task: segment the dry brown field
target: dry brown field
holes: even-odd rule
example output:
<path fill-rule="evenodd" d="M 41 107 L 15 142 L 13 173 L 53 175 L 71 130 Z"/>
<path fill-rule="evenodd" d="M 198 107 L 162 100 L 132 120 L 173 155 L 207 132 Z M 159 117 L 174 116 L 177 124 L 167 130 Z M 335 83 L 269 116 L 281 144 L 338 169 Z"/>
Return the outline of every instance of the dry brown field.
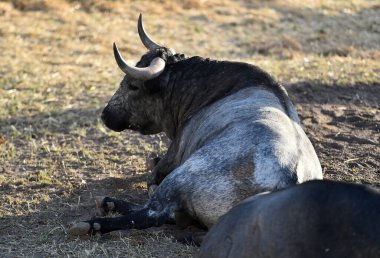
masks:
<path fill-rule="evenodd" d="M 104 195 L 123 198 L 142 204 L 147 198 L 145 158 L 151 153 L 164 153 L 167 141 L 164 135 L 144 136 L 128 131 L 116 133 L 105 128 L 100 121 L 100 113 L 105 104 L 115 91 L 123 75 L 115 63 L 111 45 L 115 40 L 126 58 L 135 63 L 145 50 L 138 37 L 136 26 L 139 13 L 144 13 L 145 28 L 155 40 L 189 56 L 196 55 L 218 59 L 243 61 L 257 65 L 267 71 L 286 87 L 297 108 L 304 127 L 316 148 L 326 178 L 380 186 L 380 0 L 283 0 L 250 1 L 246 0 L 176 0 L 122 0 L 118 1 L 92 0 L 0 0 L 0 257 L 195 257 L 198 251 L 197 247 L 182 245 L 173 239 L 180 231 L 173 226 L 139 230 L 122 231 L 100 236 L 73 238 L 66 234 L 70 223 L 91 217 L 93 213 L 93 195 Z"/>

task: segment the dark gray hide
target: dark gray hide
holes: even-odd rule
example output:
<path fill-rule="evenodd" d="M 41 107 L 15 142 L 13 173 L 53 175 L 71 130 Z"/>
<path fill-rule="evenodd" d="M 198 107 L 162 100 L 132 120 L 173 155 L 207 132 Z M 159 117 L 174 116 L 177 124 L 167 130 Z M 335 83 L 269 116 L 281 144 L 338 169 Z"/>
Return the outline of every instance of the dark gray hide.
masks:
<path fill-rule="evenodd" d="M 371 258 L 380 257 L 380 192 L 376 189 L 366 186 L 328 181 L 313 181 L 270 194 L 260 194 L 249 198 L 236 206 L 221 218 L 210 230 L 202 244 L 200 258 L 273 258 L 277 257 L 288 258 L 320 258 L 324 257 L 339 258 Z"/>
<path fill-rule="evenodd" d="M 112 203 L 112 209 L 129 214 L 120 218 L 97 218 L 87 222 L 91 232 L 106 232 L 117 229 L 155 226 L 174 221 L 175 214 L 182 213 L 198 221 L 207 227 L 212 226 L 218 218 L 246 197 L 263 191 L 279 189 L 313 179 L 322 179 L 321 167 L 312 145 L 302 129 L 295 109 L 284 88 L 274 81 L 268 74 L 257 67 L 246 63 L 210 60 L 199 57 L 187 58 L 180 54 L 174 54 L 169 48 L 162 47 L 151 50 L 137 63 L 137 67 L 147 67 L 155 57 L 161 57 L 166 63 L 164 71 L 156 78 L 145 81 L 138 80 L 127 75 L 122 81 L 120 87 L 109 102 L 102 115 L 103 120 L 108 127 L 117 131 L 128 129 L 136 130 L 144 134 L 151 134 L 163 131 L 172 141 L 167 153 L 157 164 L 148 180 L 148 185 L 159 184 L 158 188 L 144 206 L 132 210 L 140 213 L 129 213 L 129 208 L 121 208 L 128 204 L 105 198 L 101 205 L 104 210 L 109 210 L 106 203 Z M 143 225 L 137 225 L 136 216 L 148 216 Z"/>

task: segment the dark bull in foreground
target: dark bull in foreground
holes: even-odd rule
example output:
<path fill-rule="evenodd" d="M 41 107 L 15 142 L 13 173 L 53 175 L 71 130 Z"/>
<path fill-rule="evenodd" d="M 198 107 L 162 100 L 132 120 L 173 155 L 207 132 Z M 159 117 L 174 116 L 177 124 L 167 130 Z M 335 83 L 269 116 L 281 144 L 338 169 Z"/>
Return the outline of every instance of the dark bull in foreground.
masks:
<path fill-rule="evenodd" d="M 202 243 L 200 258 L 265 258 L 273 258 L 277 257 L 288 258 L 320 258 L 324 257 L 339 258 L 380 258 L 380 191 L 367 186 L 327 181 L 311 181 L 291 188 L 268 194 L 260 194 L 247 199 L 233 208 L 214 225 Z"/>
<path fill-rule="evenodd" d="M 138 26 L 138 31 L 143 43 L 149 50 L 134 67 L 127 65 L 114 44 L 114 55 L 119 66 L 126 74 L 117 91 L 103 111 L 102 118 L 107 127 L 116 131 L 131 129 L 146 134 L 165 132 L 172 142 L 165 156 L 157 163 L 148 180 L 148 186 L 159 185 L 145 205 L 137 205 L 103 196 L 97 199 L 98 206 L 103 212 L 112 211 L 120 212 L 124 216 L 109 218 L 98 218 L 78 223 L 71 228 L 69 232 L 75 235 L 111 232 L 113 230 L 159 226 L 165 223 L 176 223 L 194 220 L 209 228 L 224 214 L 243 199 L 260 192 L 276 190 L 309 180 L 322 178 L 321 167 L 312 145 L 302 129 L 296 111 L 283 87 L 274 81 L 267 73 L 256 67 L 245 63 L 211 60 L 198 57 L 188 58 L 181 54 L 175 54 L 174 50 L 156 44 L 145 33 L 140 15 Z"/>

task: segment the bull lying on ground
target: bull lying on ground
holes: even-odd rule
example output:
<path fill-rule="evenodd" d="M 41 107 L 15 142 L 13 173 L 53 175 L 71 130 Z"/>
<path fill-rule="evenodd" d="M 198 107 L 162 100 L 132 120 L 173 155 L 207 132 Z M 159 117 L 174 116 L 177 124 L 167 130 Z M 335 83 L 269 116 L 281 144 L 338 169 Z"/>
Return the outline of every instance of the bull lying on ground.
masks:
<path fill-rule="evenodd" d="M 244 63 L 211 60 L 198 57 L 187 58 L 181 54 L 175 54 L 173 50 L 156 44 L 145 33 L 140 15 L 138 30 L 143 43 L 149 50 L 134 67 L 128 66 L 114 44 L 115 58 L 119 66 L 126 74 L 117 91 L 103 111 L 102 118 L 107 127 L 116 131 L 127 129 L 136 130 L 143 134 L 154 134 L 164 131 L 172 141 L 167 153 L 158 163 L 148 180 L 148 186 L 160 184 L 145 205 L 137 205 L 107 197 L 98 199 L 98 205 L 106 212 L 112 210 L 124 215 L 116 218 L 97 218 L 74 225 L 69 232 L 75 235 L 100 232 L 104 233 L 119 229 L 142 228 L 177 222 L 181 218 L 193 219 L 208 227 L 212 226 L 220 217 L 243 199 L 260 192 L 280 189 L 312 179 L 322 179 L 322 174 L 320 164 L 312 145 L 302 129 L 295 109 L 284 88 L 277 83 L 265 72 L 254 66 Z"/>
<path fill-rule="evenodd" d="M 312 181 L 287 189 L 269 194 L 260 194 L 249 198 L 236 206 L 221 218 L 206 236 L 202 244 L 200 256 L 206 258 L 219 258 L 223 257 L 244 258 L 269 258 L 273 257 L 292 258 L 319 258 L 323 257 L 346 258 L 362 257 L 369 258 L 380 257 L 380 191 L 376 189 L 366 186 L 328 181 Z"/>

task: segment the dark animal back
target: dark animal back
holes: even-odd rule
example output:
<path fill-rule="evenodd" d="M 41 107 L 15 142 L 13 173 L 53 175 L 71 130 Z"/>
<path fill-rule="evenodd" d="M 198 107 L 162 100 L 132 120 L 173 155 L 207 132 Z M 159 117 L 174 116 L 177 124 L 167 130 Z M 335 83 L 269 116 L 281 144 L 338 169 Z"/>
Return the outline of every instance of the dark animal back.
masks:
<path fill-rule="evenodd" d="M 223 217 L 219 221 L 211 230 L 206 237 L 201 249 L 201 257 L 282 257 L 286 258 L 313 257 L 380 257 L 380 223 L 378 219 L 380 215 L 380 195 L 378 190 L 360 185 L 327 181 L 311 181 L 297 186 L 266 195 L 250 198 L 235 207 Z"/>

